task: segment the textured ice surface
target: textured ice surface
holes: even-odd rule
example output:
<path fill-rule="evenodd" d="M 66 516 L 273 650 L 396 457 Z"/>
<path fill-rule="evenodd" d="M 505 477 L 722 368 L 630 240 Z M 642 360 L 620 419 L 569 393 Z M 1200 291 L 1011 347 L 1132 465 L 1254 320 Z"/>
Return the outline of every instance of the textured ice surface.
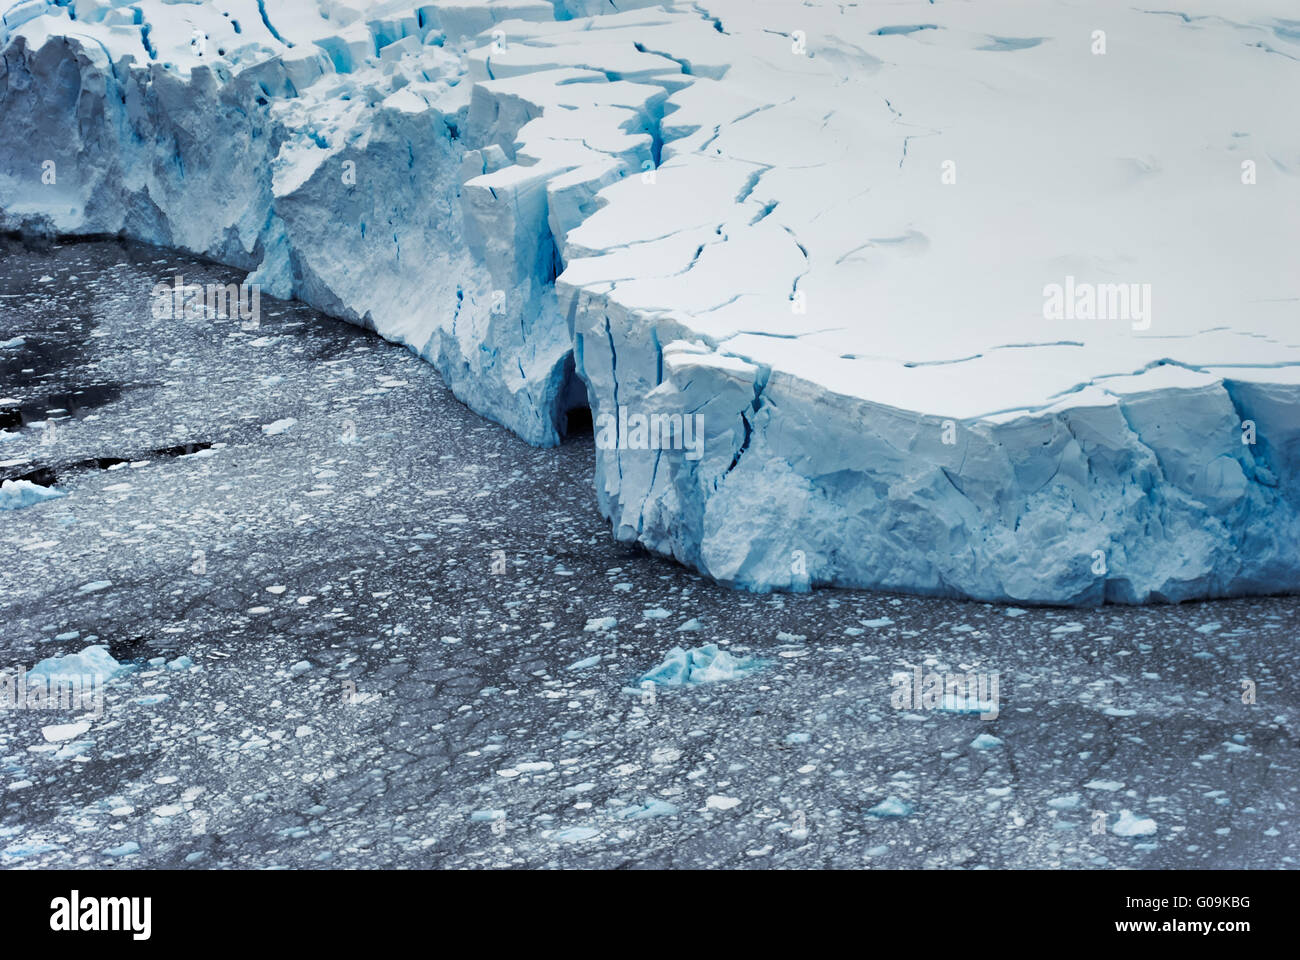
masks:
<path fill-rule="evenodd" d="M 64 656 L 44 659 L 35 664 L 27 673 L 28 678 L 43 678 L 52 682 L 62 679 L 83 680 L 90 678 L 103 681 L 113 678 L 123 669 L 123 665 L 114 659 L 103 645 L 92 645 L 77 653 Z"/>
<path fill-rule="evenodd" d="M 1293 5 L 1279 0 L 1191 0 L 1174 13 L 1117 4 L 806 4 L 725 0 L 655 6 L 594 0 L 447 2 L 115 3 L 91 0 L 56 6 L 30 0 L 8 8 L 0 34 L 0 226 L 77 233 L 125 233 L 243 267 L 273 295 L 294 296 L 408 345 L 436 365 L 458 398 L 534 443 L 556 443 L 573 405 L 620 425 L 614 443 L 598 450 L 595 488 L 617 535 L 754 590 L 834 584 L 1029 602 L 1130 602 L 1290 590 L 1300 585 L 1299 434 L 1300 101 L 1253 91 L 1296 89 L 1300 55 Z M 673 417 L 697 418 L 706 439 L 701 459 L 672 444 Z"/>
<path fill-rule="evenodd" d="M 642 683 L 647 681 L 664 686 L 688 686 L 730 680 L 745 676 L 762 667 L 764 662 L 752 657 L 736 657 L 714 644 L 709 644 L 687 650 L 681 647 L 675 647 L 670 650 L 661 664 L 639 678 Z"/>
<path fill-rule="evenodd" d="M 1112 829 L 1117 836 L 1130 837 L 1151 835 L 1157 833 L 1157 825 L 1154 819 L 1135 816 L 1131 811 L 1124 809 Z"/>
<path fill-rule="evenodd" d="M 868 810 L 870 816 L 883 819 L 908 817 L 913 811 L 912 804 L 891 795 Z"/>
<path fill-rule="evenodd" d="M 7 480 L 0 484 L 0 510 L 14 510 L 64 496 L 63 492 L 23 479 Z"/>

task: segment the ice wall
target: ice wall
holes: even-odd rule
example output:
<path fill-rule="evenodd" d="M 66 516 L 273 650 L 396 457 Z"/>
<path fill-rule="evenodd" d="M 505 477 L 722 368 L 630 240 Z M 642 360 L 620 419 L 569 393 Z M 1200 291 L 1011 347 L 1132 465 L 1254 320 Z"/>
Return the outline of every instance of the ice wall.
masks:
<path fill-rule="evenodd" d="M 75 234 L 116 234 L 186 250 L 244 269 L 272 295 L 297 298 L 408 346 L 435 364 L 459 399 L 538 445 L 557 443 L 567 408 L 586 403 L 573 371 L 570 336 L 554 300 L 553 278 L 560 266 L 552 233 L 575 224 L 599 187 L 651 162 L 663 87 L 623 83 L 596 69 L 552 70 L 536 90 L 510 80 L 475 82 L 469 75 L 473 36 L 504 18 L 554 16 L 551 4 L 534 2 L 357 4 L 301 2 L 182 5 L 146 0 L 140 3 L 21 4 L 4 15 L 8 40 L 0 70 L 0 228 Z M 680 73 L 676 62 L 630 52 L 661 72 Z"/>

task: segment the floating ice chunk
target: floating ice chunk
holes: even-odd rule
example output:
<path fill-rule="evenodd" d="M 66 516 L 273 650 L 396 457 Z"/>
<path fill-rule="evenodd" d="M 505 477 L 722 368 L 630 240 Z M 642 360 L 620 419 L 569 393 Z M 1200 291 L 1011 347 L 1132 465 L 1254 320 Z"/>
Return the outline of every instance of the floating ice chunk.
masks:
<path fill-rule="evenodd" d="M 61 491 L 22 479 L 6 480 L 0 483 L 0 510 L 15 510 L 53 499 L 64 497 L 66 494 Z"/>
<path fill-rule="evenodd" d="M 294 426 L 298 421 L 294 418 L 283 418 L 274 421 L 268 424 L 264 424 L 261 428 L 264 434 L 271 436 L 282 434 Z"/>
<path fill-rule="evenodd" d="M 506 811 L 497 809 L 483 810 L 473 811 L 470 816 L 471 822 L 492 822 L 506 819 Z"/>
<path fill-rule="evenodd" d="M 732 809 L 740 804 L 741 800 L 739 798 L 716 794 L 709 796 L 706 800 L 706 809 L 711 810 L 725 811 Z"/>
<path fill-rule="evenodd" d="M 613 630 L 617 624 L 617 618 L 610 616 L 602 617 L 590 618 L 584 627 L 584 631 L 589 632 L 597 632 Z"/>
<path fill-rule="evenodd" d="M 1077 793 L 1070 794 L 1052 798 L 1047 801 L 1047 805 L 1053 809 L 1060 810 L 1077 810 L 1080 806 L 1080 795 Z"/>
<path fill-rule="evenodd" d="M 1157 831 L 1157 825 L 1154 819 L 1137 817 L 1125 808 L 1121 811 L 1119 819 L 1112 828 L 1113 833 L 1118 836 L 1126 837 L 1145 836 L 1154 835 Z"/>
<path fill-rule="evenodd" d="M 138 843 L 134 841 L 128 841 L 118 846 L 106 849 L 102 852 L 108 856 L 118 858 L 139 853 L 140 847 Z"/>
<path fill-rule="evenodd" d="M 913 811 L 912 805 L 901 799 L 891 795 L 867 811 L 870 816 L 882 819 L 901 818 L 909 816 Z"/>
<path fill-rule="evenodd" d="M 674 816 L 680 812 L 678 807 L 666 801 L 660 800 L 652 800 L 640 806 L 630 805 L 619 810 L 615 815 L 618 819 L 631 820 L 641 820 L 667 816 Z"/>
<path fill-rule="evenodd" d="M 49 725 L 42 728 L 42 734 L 46 741 L 52 743 L 58 743 L 73 739 L 88 731 L 91 725 L 88 721 L 75 722 L 77 723 Z"/>
<path fill-rule="evenodd" d="M 47 658 L 36 663 L 27 673 L 28 678 L 42 678 L 49 682 L 67 681 L 94 682 L 103 682 L 115 676 L 124 669 L 124 665 L 115 660 L 107 651 L 107 647 L 103 645 L 92 645 L 80 652 L 61 657 Z"/>
<path fill-rule="evenodd" d="M 1123 788 L 1126 785 L 1122 782 L 1110 780 L 1093 780 L 1084 785 L 1084 789 L 1098 790 L 1108 792 L 1115 792 Z"/>
<path fill-rule="evenodd" d="M 570 664 L 566 669 L 572 671 L 586 669 L 598 665 L 603 657 L 599 654 L 594 655 Z"/>
<path fill-rule="evenodd" d="M 716 644 L 709 644 L 688 650 L 677 646 L 670 650 L 661 664 L 641 677 L 641 682 L 649 681 L 662 686 L 681 686 L 702 684 L 734 679 L 745 676 L 766 665 L 766 661 L 751 657 L 736 657 L 725 651 L 719 650 Z"/>
<path fill-rule="evenodd" d="M 676 632 L 696 632 L 703 629 L 703 624 L 698 618 L 693 618 L 676 627 Z"/>
<path fill-rule="evenodd" d="M 549 761 L 535 761 L 520 763 L 515 765 L 515 769 L 520 773 L 531 773 L 551 771 L 555 765 Z"/>
<path fill-rule="evenodd" d="M 999 737 L 984 733 L 977 736 L 971 743 L 971 747 L 975 749 L 985 750 L 992 749 L 1002 746 L 1003 742 Z"/>
<path fill-rule="evenodd" d="M 553 839 L 560 842 L 571 843 L 586 841 L 595 837 L 599 834 L 599 830 L 591 827 L 572 827 L 559 831 L 553 835 Z"/>

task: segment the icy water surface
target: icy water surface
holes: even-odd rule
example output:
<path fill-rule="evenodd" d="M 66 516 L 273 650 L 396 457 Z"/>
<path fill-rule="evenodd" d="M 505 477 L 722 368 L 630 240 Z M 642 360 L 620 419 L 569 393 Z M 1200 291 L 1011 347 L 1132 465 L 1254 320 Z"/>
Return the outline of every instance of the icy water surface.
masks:
<path fill-rule="evenodd" d="M 536 450 L 463 408 L 412 353 L 303 307 L 263 298 L 259 328 L 220 318 L 153 319 L 149 291 L 159 282 L 239 282 L 240 275 L 148 248 L 93 241 L 32 252 L 9 240 L 0 255 L 0 476 L 55 484 L 67 496 L 0 515 L 0 668 L 15 670 L 98 643 L 138 668 L 108 686 L 104 715 L 0 708 L 0 865 L 142 867 L 779 866 L 783 867 L 1296 866 L 1300 756 L 1297 678 L 1300 604 L 1289 598 L 1098 610 L 1029 609 L 864 593 L 752 596 L 710 583 L 666 560 L 614 543 L 594 506 L 590 431 L 555 450 Z M 738 679 L 687 688 L 637 686 L 674 646 L 708 645 L 768 662 Z M 914 670 L 998 679 L 996 718 L 913 703 L 891 679 Z"/>

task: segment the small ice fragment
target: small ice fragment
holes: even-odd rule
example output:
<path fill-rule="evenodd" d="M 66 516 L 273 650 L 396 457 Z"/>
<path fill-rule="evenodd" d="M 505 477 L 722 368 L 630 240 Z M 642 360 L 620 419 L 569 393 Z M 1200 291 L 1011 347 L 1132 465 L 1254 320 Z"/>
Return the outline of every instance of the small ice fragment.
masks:
<path fill-rule="evenodd" d="M 1121 811 L 1119 819 L 1112 829 L 1115 835 L 1125 837 L 1146 836 L 1155 834 L 1157 830 L 1157 825 L 1154 819 L 1137 817 L 1125 808 Z"/>
<path fill-rule="evenodd" d="M 913 812 L 913 807 L 908 803 L 894 796 L 890 796 L 867 811 L 870 816 L 883 819 L 892 818 L 900 818 L 908 816 Z"/>
<path fill-rule="evenodd" d="M 1092 780 L 1084 785 L 1085 789 L 1099 790 L 1109 792 L 1114 792 L 1121 789 L 1126 785 L 1122 782 L 1110 780 Z"/>
<path fill-rule="evenodd" d="M 652 800 L 640 806 L 630 805 L 619 810 L 615 815 L 618 819 L 631 820 L 641 820 L 667 816 L 673 816 L 679 813 L 679 808 L 669 802 L 661 800 Z"/>
<path fill-rule="evenodd" d="M 562 842 L 570 843 L 583 841 L 591 839 L 598 835 L 599 831 L 591 827 L 572 827 L 560 831 L 553 835 L 553 839 Z"/>
<path fill-rule="evenodd" d="M 276 420 L 271 423 L 262 425 L 261 429 L 265 435 L 272 436 L 282 434 L 288 430 L 296 424 L 297 420 L 293 418 L 284 418 Z"/>
<path fill-rule="evenodd" d="M 642 676 L 639 681 L 668 686 L 684 686 L 715 682 L 742 677 L 766 665 L 767 662 L 750 657 L 736 657 L 725 651 L 720 651 L 716 644 L 710 644 L 689 650 L 674 646 L 661 664 Z"/>
<path fill-rule="evenodd" d="M 88 731 L 92 725 L 88 722 L 83 721 L 75 723 L 50 725 L 42 728 L 42 734 L 47 742 L 56 743 L 73 739 Z"/>

